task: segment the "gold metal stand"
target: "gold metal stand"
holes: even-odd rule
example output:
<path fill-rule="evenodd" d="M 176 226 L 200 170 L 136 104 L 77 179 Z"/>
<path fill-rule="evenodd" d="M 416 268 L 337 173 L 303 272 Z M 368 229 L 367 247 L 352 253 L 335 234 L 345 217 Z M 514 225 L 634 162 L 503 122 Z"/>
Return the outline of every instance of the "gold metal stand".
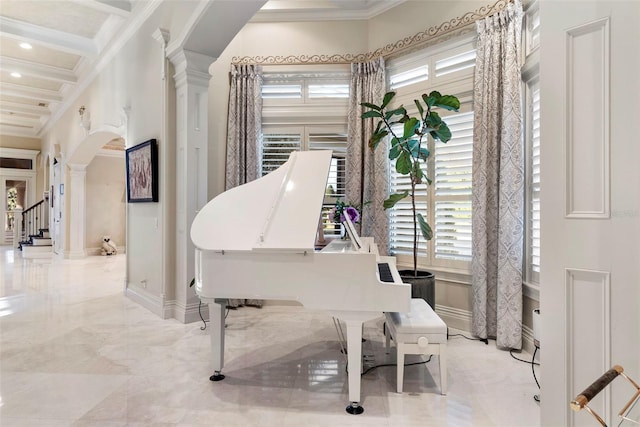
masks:
<path fill-rule="evenodd" d="M 588 403 L 599 393 L 615 379 L 619 376 L 625 377 L 635 389 L 635 393 L 629 401 L 618 414 L 621 419 L 619 426 L 623 426 L 640 425 L 640 386 L 630 378 L 624 374 L 624 370 L 620 365 L 616 365 L 606 372 L 573 400 L 570 402 L 570 406 L 575 412 L 585 409 L 604 427 L 608 427 L 606 423 L 595 411 L 588 407 Z"/>

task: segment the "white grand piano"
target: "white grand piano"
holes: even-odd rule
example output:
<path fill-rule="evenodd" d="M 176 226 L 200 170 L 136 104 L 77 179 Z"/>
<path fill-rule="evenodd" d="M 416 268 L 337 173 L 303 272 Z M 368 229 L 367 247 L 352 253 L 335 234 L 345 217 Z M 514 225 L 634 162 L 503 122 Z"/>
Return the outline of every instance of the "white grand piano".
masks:
<path fill-rule="evenodd" d="M 226 301 L 230 298 L 298 301 L 307 308 L 326 311 L 343 322 L 347 331 L 349 413 L 359 414 L 364 411 L 360 404 L 361 348 L 363 322 L 379 317 L 384 311 L 409 312 L 411 293 L 410 285 L 402 283 L 393 258 L 380 256 L 372 238 L 360 238 L 361 248 L 345 245 L 344 241 L 336 241 L 317 253 L 314 246 L 331 160 L 331 151 L 293 152 L 285 164 L 275 171 L 261 178 L 223 193 L 210 201 L 195 217 L 191 230 L 191 238 L 195 246 L 195 289 L 201 300 L 209 306 L 213 370 L 212 381 L 223 380 L 225 322 L 224 317 Z M 378 263 L 388 263 L 392 278 L 381 281 Z"/>

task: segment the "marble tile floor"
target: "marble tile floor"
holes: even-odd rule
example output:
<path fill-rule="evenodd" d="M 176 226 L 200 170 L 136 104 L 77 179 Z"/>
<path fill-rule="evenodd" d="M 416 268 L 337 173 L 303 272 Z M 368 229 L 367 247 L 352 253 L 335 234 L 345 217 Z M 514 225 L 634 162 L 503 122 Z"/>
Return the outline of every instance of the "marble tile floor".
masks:
<path fill-rule="evenodd" d="M 228 312 L 224 381 L 213 383 L 207 378 L 211 375 L 208 330 L 201 330 L 202 322 L 187 324 L 161 319 L 124 296 L 125 256 L 91 257 L 80 260 L 24 260 L 9 247 L 0 247 L 0 426 L 301 426 L 539 426 L 539 404 L 532 398 L 538 391 L 529 364 L 516 361 L 505 351 L 497 350 L 492 340 L 489 345 L 452 336 L 448 343 L 448 395 L 440 396 L 438 363 L 435 357 L 430 363 L 405 368 L 404 394 L 395 393 L 395 367 L 379 367 L 362 376 L 363 415 L 347 415 L 346 362 L 341 352 L 330 316 L 295 306 L 267 305 L 261 309 L 246 307 Z M 367 366 L 394 362 L 393 353 L 385 354 L 381 319 L 365 324 L 364 354 L 371 356 Z M 418 361 L 418 356 L 407 356 L 407 362 Z M 522 352 L 519 357 L 530 361 L 530 355 Z"/>

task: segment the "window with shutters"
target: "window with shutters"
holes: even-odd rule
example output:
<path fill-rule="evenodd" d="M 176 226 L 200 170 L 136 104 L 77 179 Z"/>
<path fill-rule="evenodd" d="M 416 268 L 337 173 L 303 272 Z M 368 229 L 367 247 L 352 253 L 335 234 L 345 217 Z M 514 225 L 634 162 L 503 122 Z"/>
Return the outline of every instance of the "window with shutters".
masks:
<path fill-rule="evenodd" d="M 525 43 L 525 60 L 522 75 L 525 99 L 524 115 L 526 188 L 525 233 L 524 264 L 525 282 L 533 284 L 539 284 L 541 239 L 540 228 L 540 152 L 541 148 L 540 133 L 540 97 L 539 74 L 539 30 L 540 26 L 538 2 L 534 0 L 525 11 L 524 39 Z"/>
<path fill-rule="evenodd" d="M 433 90 L 457 96 L 461 102 L 460 112 L 438 111 L 451 129 L 452 137 L 448 143 L 429 141 L 430 158 L 428 163 L 423 165 L 426 175 L 432 179 L 431 185 L 422 184 L 416 191 L 417 208 L 425 217 L 433 229 L 434 238 L 426 243 L 419 233 L 419 264 L 425 267 L 437 267 L 465 272 L 469 270 L 471 257 L 471 226 L 473 114 L 472 94 L 475 59 L 475 50 L 472 37 L 467 37 L 388 62 L 389 87 L 397 93 L 395 103 L 404 105 L 410 115 L 418 114 L 413 100 Z M 413 224 L 411 200 L 407 197 L 390 210 L 390 251 L 397 257 L 399 262 L 408 265 L 412 262 L 413 238 Z M 390 176 L 391 193 L 401 192 L 409 188 L 410 182 L 408 176 L 397 174 L 392 166 Z"/>
<path fill-rule="evenodd" d="M 540 92 L 538 80 L 527 82 L 526 96 L 528 109 L 527 113 L 526 154 L 527 180 L 526 238 L 526 279 L 531 282 L 539 283 L 540 263 Z"/>
<path fill-rule="evenodd" d="M 322 212 L 325 235 L 338 235 L 341 227 L 334 223 L 327 215 L 337 201 L 345 198 L 345 161 L 347 141 L 347 109 L 349 93 L 349 65 L 327 66 L 314 65 L 293 67 L 265 67 L 262 95 L 263 96 L 261 174 L 266 175 L 279 167 L 287 161 L 291 152 L 303 150 L 332 150 L 332 158 Z"/>

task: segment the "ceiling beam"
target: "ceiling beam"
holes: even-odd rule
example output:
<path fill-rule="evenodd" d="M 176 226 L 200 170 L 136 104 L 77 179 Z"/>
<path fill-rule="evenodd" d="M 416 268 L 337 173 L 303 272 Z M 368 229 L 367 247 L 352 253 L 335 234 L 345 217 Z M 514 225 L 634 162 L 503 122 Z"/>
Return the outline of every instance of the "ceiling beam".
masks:
<path fill-rule="evenodd" d="M 1 16 L 0 17 L 0 34 L 19 40 L 41 45 L 65 52 L 83 56 L 95 56 L 97 53 L 97 49 L 92 39 L 56 30 L 50 29 L 24 22 Z"/>
<path fill-rule="evenodd" d="M 5 70 L 9 72 L 17 71 L 24 75 L 49 80 L 66 83 L 77 83 L 77 78 L 73 71 L 62 68 L 46 65 L 4 56 L 0 56 L 0 70 Z"/>
<path fill-rule="evenodd" d="M 42 122 L 42 120 L 46 120 L 51 115 L 39 115 L 20 113 L 16 113 L 7 109 L 0 107 L 0 117 L 1 117 L 0 121 L 7 122 L 5 121 L 10 121 L 14 119 L 19 120 L 19 119 L 30 120 L 36 120 Z"/>
<path fill-rule="evenodd" d="M 129 16 L 131 12 L 131 3 L 127 0 L 73 0 L 74 2 L 83 6 L 91 9 L 109 14 L 117 15 L 125 18 Z"/>
<path fill-rule="evenodd" d="M 49 115 L 50 111 L 48 107 L 44 107 L 36 105 L 26 104 L 15 102 L 6 101 L 2 100 L 0 103 L 0 111 L 5 112 L 10 112 L 27 114 L 44 115 Z"/>
<path fill-rule="evenodd" d="M 13 126 L 9 124 L 0 122 L 0 135 L 22 136 L 31 137 L 36 137 L 37 133 L 37 129 L 30 127 L 17 126 Z"/>
<path fill-rule="evenodd" d="M 19 97 L 38 100 L 58 102 L 62 102 L 62 97 L 58 91 L 40 89 L 36 89 L 31 87 L 9 83 L 0 83 L 0 90 L 3 95 Z"/>
<path fill-rule="evenodd" d="M 15 117 L 11 115 L 5 114 L 0 114 L 0 123 L 13 125 L 20 126 L 39 127 L 42 122 L 39 118 Z"/>

